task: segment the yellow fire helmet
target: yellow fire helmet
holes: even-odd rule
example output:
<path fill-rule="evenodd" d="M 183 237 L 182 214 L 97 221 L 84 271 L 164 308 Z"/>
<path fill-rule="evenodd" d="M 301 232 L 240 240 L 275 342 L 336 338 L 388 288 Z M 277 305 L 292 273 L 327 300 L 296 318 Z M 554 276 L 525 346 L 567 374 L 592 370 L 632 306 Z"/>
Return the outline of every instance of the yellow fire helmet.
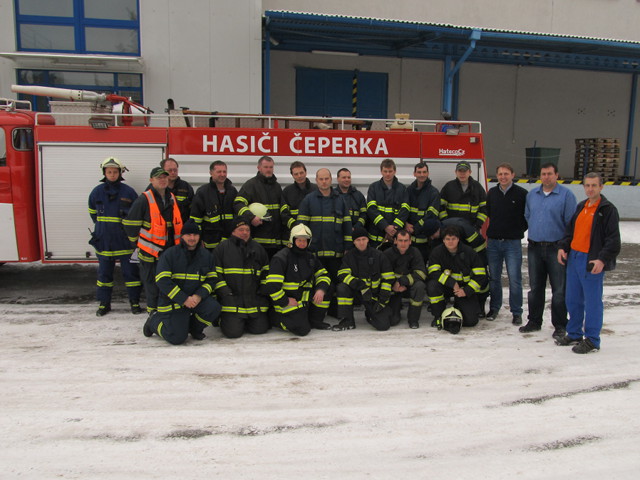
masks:
<path fill-rule="evenodd" d="M 124 164 L 118 159 L 115 157 L 111 156 L 106 158 L 101 162 L 100 167 L 104 173 L 104 169 L 108 167 L 112 167 L 117 168 L 122 172 L 128 171 L 128 170 Z"/>
<path fill-rule="evenodd" d="M 257 217 L 262 220 L 267 220 L 267 221 L 271 219 L 271 217 L 267 215 L 268 211 L 267 207 L 263 204 L 255 202 L 250 204 L 248 208 L 251 212 L 253 214 Z"/>
<path fill-rule="evenodd" d="M 294 226 L 291 230 L 290 235 L 288 246 L 290 247 L 294 244 L 294 240 L 296 237 L 305 238 L 309 240 L 312 238 L 312 232 L 307 226 L 302 224 L 299 224 Z"/>
<path fill-rule="evenodd" d="M 463 322 L 463 317 L 462 313 L 458 308 L 450 307 L 445 309 L 440 317 L 437 322 L 437 326 L 438 330 L 443 329 L 453 334 L 457 334 L 461 329 Z"/>

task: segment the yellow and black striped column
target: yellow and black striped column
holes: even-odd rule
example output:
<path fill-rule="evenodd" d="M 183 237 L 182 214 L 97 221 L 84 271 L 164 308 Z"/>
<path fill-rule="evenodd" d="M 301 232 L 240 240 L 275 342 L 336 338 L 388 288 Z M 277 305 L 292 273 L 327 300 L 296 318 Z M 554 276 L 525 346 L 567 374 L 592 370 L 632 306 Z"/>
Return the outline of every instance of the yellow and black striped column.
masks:
<path fill-rule="evenodd" d="M 354 70 L 352 85 L 352 117 L 357 117 L 357 101 L 358 79 L 358 70 Z"/>

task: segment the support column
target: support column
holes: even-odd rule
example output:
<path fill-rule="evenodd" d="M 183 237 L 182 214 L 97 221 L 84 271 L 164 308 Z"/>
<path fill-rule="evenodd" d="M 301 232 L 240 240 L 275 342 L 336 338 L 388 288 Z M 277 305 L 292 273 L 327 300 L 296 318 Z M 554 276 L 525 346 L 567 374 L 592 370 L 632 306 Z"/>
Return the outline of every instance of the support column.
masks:
<path fill-rule="evenodd" d="M 637 95 L 638 73 L 633 73 L 631 77 L 632 80 L 628 122 L 627 141 L 625 155 L 624 175 L 629 177 L 630 173 L 631 152 L 633 144 L 633 138 L 635 119 L 635 115 Z"/>

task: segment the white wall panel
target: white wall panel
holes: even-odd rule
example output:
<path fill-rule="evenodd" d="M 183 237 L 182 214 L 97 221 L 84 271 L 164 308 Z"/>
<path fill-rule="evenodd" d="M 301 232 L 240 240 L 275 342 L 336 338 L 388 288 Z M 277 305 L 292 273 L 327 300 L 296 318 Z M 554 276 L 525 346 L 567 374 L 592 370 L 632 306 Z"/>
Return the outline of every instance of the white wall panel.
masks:
<path fill-rule="evenodd" d="M 0 203 L 0 261 L 18 261 L 18 253 L 15 226 L 15 220 L 13 212 L 13 204 Z"/>
<path fill-rule="evenodd" d="M 89 229 L 93 230 L 93 225 L 88 212 L 88 196 L 103 176 L 99 166 L 104 158 L 110 155 L 116 156 L 131 170 L 123 175 L 127 184 L 133 187 L 137 193 L 141 193 L 148 184 L 150 171 L 163 157 L 163 146 L 117 146 L 113 145 L 95 146 L 46 145 L 41 148 L 40 172 L 41 178 L 40 186 L 41 204 L 43 215 L 42 226 L 45 232 L 44 245 L 45 252 L 51 252 L 50 260 L 85 260 L 89 252 L 90 258 L 95 259 L 95 252 L 89 244 Z"/>

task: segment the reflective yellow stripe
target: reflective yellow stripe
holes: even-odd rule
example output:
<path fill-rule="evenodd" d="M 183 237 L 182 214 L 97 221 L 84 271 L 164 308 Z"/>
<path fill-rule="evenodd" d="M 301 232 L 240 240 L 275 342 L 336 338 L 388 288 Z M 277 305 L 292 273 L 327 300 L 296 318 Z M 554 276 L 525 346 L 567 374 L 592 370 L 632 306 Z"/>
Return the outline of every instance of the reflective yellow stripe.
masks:
<path fill-rule="evenodd" d="M 98 222 L 111 223 L 122 223 L 122 218 L 118 217 L 112 217 L 98 216 L 97 219 Z"/>

